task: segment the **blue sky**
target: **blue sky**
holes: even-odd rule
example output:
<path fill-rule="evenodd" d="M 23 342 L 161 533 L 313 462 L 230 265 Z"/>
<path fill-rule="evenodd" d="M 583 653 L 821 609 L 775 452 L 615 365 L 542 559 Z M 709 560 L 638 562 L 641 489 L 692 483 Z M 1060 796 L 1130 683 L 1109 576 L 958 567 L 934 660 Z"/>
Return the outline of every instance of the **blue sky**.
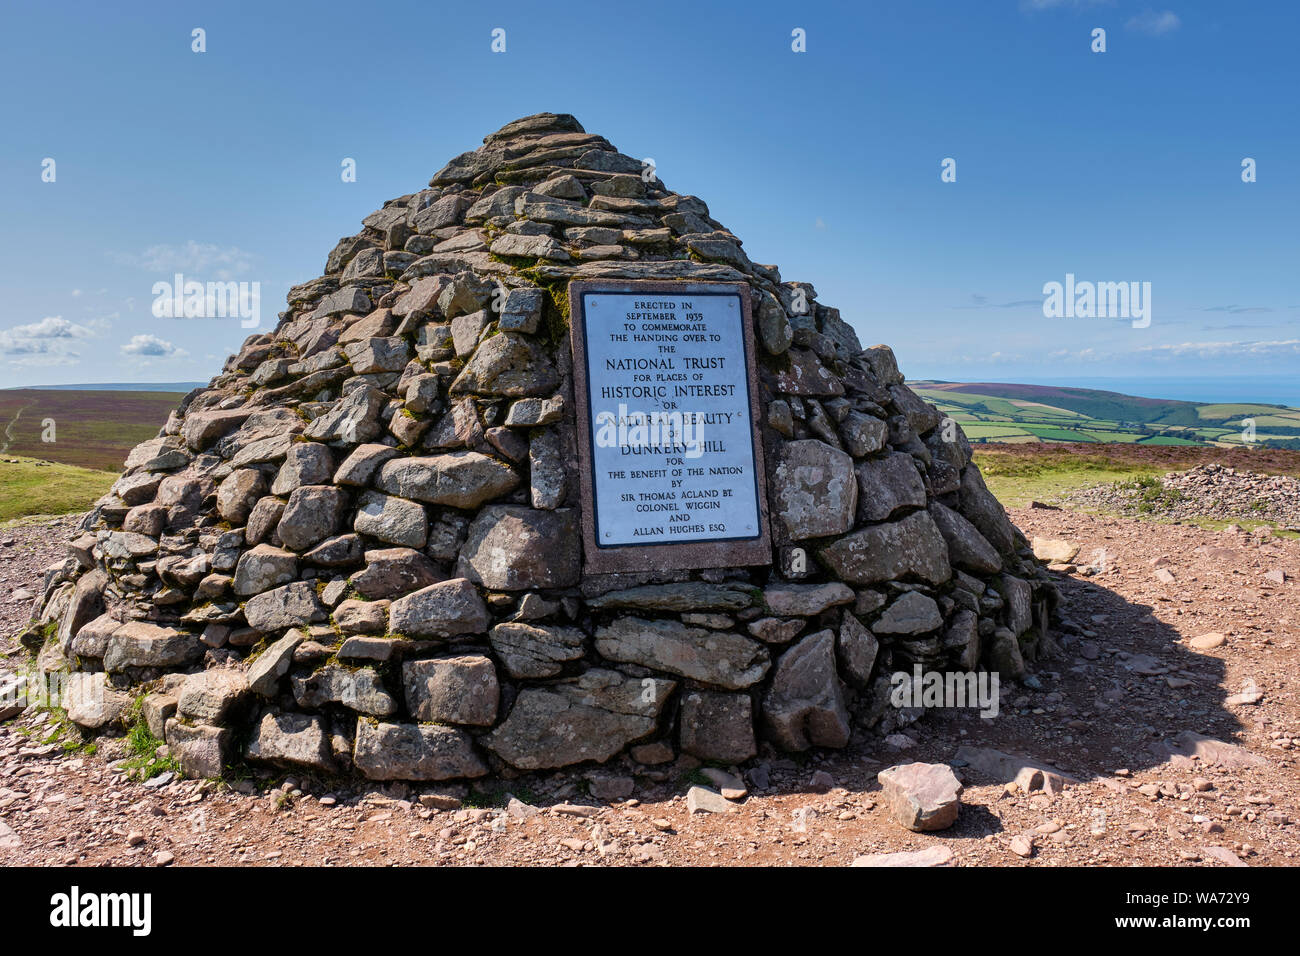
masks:
<path fill-rule="evenodd" d="M 551 4 L 329 3 L 9 3 L 0 12 L 0 219 L 0 382 L 8 386 L 75 382 L 207 380 L 248 333 L 237 320 L 154 318 L 152 285 L 173 275 L 260 282 L 264 329 L 273 324 L 288 286 L 319 275 L 330 247 L 387 199 L 419 189 L 444 162 L 509 120 L 538 111 L 570 112 L 630 156 L 653 157 L 668 188 L 702 197 L 757 261 L 780 264 L 784 278 L 808 281 L 857 328 L 864 343 L 889 342 L 908 376 L 968 380 L 1287 378 L 1300 364 L 1300 56 L 1300 6 L 1291 2 L 984 0 L 963 2 Z M 1152 322 L 1140 330 L 1124 319 L 1044 319 L 1042 286 L 1070 273 L 1082 280 L 1151 282 Z M 1242 158 L 1256 159 L 1258 182 L 1241 182 Z M 956 159 L 957 182 L 940 182 L 941 160 Z M 356 159 L 357 182 L 341 182 L 340 162 Z M 491 52 L 491 30 L 506 29 L 506 53 Z M 792 29 L 806 30 L 807 53 L 791 51 Z M 1093 28 L 1106 29 L 1106 53 L 1091 52 Z M 206 30 L 207 52 L 191 52 L 193 28 Z M 41 181 L 43 159 L 55 159 L 56 181 Z"/>

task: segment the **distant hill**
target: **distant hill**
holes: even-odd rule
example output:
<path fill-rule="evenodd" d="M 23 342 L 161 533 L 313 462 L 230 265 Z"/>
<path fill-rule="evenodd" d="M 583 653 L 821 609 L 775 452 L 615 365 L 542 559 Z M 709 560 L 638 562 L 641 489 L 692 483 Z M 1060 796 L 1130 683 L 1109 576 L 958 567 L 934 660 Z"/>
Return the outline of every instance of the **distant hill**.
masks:
<path fill-rule="evenodd" d="M 1226 446 L 1245 444 L 1246 421 L 1254 421 L 1255 442 L 1268 447 L 1300 448 L 1300 410 L 1288 406 L 1251 403 L 1202 403 L 1140 397 L 1093 389 L 1004 383 L 964 383 L 918 381 L 909 383 L 914 390 L 961 424 L 972 443 L 1070 442 L 1109 442 L 1155 444 L 1207 444 Z"/>
<path fill-rule="evenodd" d="M 0 456 L 21 456 L 103 471 L 119 471 L 128 452 L 138 443 L 155 436 L 183 395 L 178 391 L 122 390 L 84 390 L 62 388 L 58 389 L 0 389 Z M 47 422 L 53 422 L 53 442 L 45 441 L 51 435 Z"/>
<path fill-rule="evenodd" d="M 97 383 L 27 386 L 22 390 L 82 390 L 105 391 L 137 391 L 186 393 L 205 384 L 204 382 L 174 382 L 170 383 Z M 16 389 L 5 389 L 10 392 Z"/>

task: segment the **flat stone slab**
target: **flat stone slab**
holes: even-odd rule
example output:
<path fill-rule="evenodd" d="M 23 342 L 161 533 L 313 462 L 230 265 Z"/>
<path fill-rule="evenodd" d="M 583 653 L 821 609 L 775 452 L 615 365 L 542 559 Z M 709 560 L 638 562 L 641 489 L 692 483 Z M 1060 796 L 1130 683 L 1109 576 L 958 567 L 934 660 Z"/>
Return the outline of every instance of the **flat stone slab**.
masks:
<path fill-rule="evenodd" d="M 1190 731 L 1183 731 L 1172 739 L 1151 744 L 1149 748 L 1151 752 L 1162 759 L 1168 759 L 1176 765 L 1182 760 L 1189 764 L 1194 760 L 1203 766 L 1216 767 L 1224 769 L 1242 769 L 1268 766 L 1268 760 L 1238 745 L 1222 741 Z"/>
<path fill-rule="evenodd" d="M 1079 781 L 1051 765 L 1038 760 L 1020 755 L 1007 753 L 990 748 L 960 746 L 956 752 L 954 759 L 963 763 L 973 771 L 998 783 L 1021 782 L 1026 770 L 1043 773 L 1045 785 L 1058 782 L 1063 785 L 1077 785 Z"/>
<path fill-rule="evenodd" d="M 771 613 L 784 617 L 802 616 L 813 617 L 833 606 L 853 603 L 856 597 L 852 589 L 840 582 L 804 585 L 786 584 L 770 586 L 763 592 L 763 599 Z"/>
<path fill-rule="evenodd" d="M 1228 641 L 1224 634 L 1217 632 L 1211 632 L 1206 634 L 1191 638 L 1188 642 L 1189 646 L 1197 650 L 1203 651 L 1216 649 L 1223 646 Z"/>
<path fill-rule="evenodd" d="M 699 786 L 692 786 L 687 793 L 687 804 L 689 813 L 719 813 L 723 814 L 733 812 L 737 808 L 721 794 L 711 789 Z"/>
<path fill-rule="evenodd" d="M 646 620 L 635 617 L 624 617 L 596 630 L 595 647 L 606 660 L 636 664 L 676 674 L 728 689 L 742 689 L 760 681 L 770 666 L 770 654 L 761 642 L 734 633 L 691 627 L 674 620 Z"/>
<path fill-rule="evenodd" d="M 932 867 L 948 865 L 953 856 L 952 850 L 944 846 L 934 846 L 922 850 L 866 855 L 855 858 L 851 865 L 853 867 Z"/>
<path fill-rule="evenodd" d="M 670 584 L 641 586 L 607 593 L 587 600 L 588 607 L 595 609 L 624 609 L 684 612 L 693 611 L 735 611 L 750 607 L 754 598 L 749 590 L 710 584 L 705 582 L 682 582 Z"/>
<path fill-rule="evenodd" d="M 1052 563 L 1069 563 L 1073 561 L 1080 551 L 1080 546 L 1060 539 L 1050 539 L 1034 536 L 1032 546 L 1035 557 L 1042 561 Z"/>

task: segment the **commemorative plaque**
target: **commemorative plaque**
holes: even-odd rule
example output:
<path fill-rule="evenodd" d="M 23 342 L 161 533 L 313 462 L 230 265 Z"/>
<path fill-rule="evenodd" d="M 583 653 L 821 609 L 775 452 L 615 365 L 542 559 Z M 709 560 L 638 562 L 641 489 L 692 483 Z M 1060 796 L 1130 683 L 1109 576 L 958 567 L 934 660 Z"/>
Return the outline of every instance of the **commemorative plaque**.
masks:
<path fill-rule="evenodd" d="M 579 281 L 569 287 L 578 440 L 583 499 L 585 567 L 594 572 L 739 566 L 771 563 L 756 383 L 749 290 L 744 283 L 610 282 Z"/>

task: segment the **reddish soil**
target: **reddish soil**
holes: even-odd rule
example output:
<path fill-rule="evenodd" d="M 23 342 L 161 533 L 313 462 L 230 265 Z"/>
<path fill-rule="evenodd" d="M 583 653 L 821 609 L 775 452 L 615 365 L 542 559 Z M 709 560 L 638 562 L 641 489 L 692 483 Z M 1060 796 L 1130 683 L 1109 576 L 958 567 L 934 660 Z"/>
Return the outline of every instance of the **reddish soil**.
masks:
<path fill-rule="evenodd" d="M 687 766 L 674 767 L 660 784 L 639 776 L 631 799 L 605 801 L 586 795 L 587 778 L 629 774 L 622 764 L 492 785 L 525 795 L 541 811 L 523 820 L 494 807 L 440 810 L 422 806 L 413 789 L 285 779 L 282 775 L 224 784 L 175 780 L 156 787 L 130 781 L 106 763 L 121 754 L 121 742 L 106 741 L 92 756 L 69 756 L 32 736 L 30 714 L 0 725 L 0 865 L 367 864 L 846 865 L 862 854 L 947 846 L 956 866 L 1155 865 L 1159 866 L 1294 865 L 1300 860 L 1299 704 L 1293 678 L 1300 663 L 1300 542 L 1060 511 L 1024 510 L 1012 514 L 1027 535 L 1066 539 L 1083 547 L 1079 560 L 1103 564 L 1102 573 L 1059 575 L 1069 621 L 1057 634 L 1063 652 L 1034 666 L 1034 686 L 1006 686 L 1000 716 L 984 721 L 971 710 L 932 711 L 902 732 L 918 742 L 900 751 L 873 737 L 842 751 L 788 758 L 766 753 L 749 766 L 766 765 L 771 780 L 728 814 L 688 814 L 684 795 L 692 774 Z M 962 743 L 1021 753 L 1053 764 L 1081 780 L 1058 794 L 1019 792 L 959 767 L 968 780 L 958 823 L 942 833 L 911 833 L 890 820 L 874 777 L 881 768 L 910 760 L 948 762 Z M 0 532 L 0 578 L 11 591 L 21 581 L 38 590 L 38 568 L 54 556 L 63 533 L 37 527 Z M 1150 747 L 1185 730 L 1237 744 L 1260 765 L 1237 769 L 1158 756 Z M 11 657 L 27 606 L 0 603 L 0 621 Z M 1227 637 L 1222 647 L 1204 652 L 1189 647 L 1189 639 L 1217 630 Z M 1229 703 L 1227 698 L 1253 686 L 1263 695 L 1257 704 Z M 831 776 L 833 789 L 815 793 L 811 781 L 820 770 Z M 1155 577 L 1156 563 L 1174 576 L 1168 583 Z M 1264 577 L 1277 569 L 1287 576 L 1281 585 Z"/>

